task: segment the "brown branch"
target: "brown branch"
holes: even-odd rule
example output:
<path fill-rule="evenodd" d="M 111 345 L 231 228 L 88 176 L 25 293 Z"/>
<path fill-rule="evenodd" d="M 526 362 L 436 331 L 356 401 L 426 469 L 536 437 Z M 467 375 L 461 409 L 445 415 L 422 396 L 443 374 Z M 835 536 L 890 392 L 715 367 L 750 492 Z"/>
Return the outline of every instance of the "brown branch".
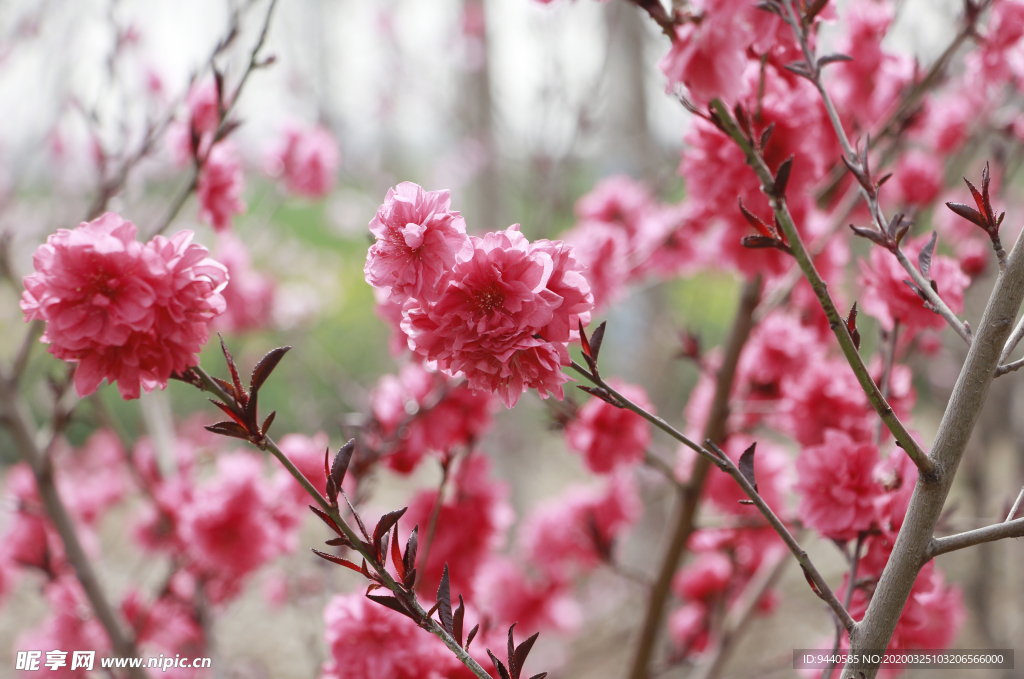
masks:
<path fill-rule="evenodd" d="M 37 433 L 23 401 L 9 377 L 0 375 L 0 418 L 9 431 L 21 457 L 29 466 L 34 476 L 38 490 L 47 514 L 61 539 L 67 560 L 71 564 L 97 618 L 107 633 L 114 651 L 120 657 L 138 657 L 138 650 L 131 634 L 122 627 L 114 607 L 110 604 L 88 557 L 78 537 L 74 523 L 61 498 L 55 483 L 52 462 L 45 449 L 41 449 L 37 442 Z M 137 679 L 146 679 L 148 675 L 143 668 L 131 668 L 127 671 Z"/>

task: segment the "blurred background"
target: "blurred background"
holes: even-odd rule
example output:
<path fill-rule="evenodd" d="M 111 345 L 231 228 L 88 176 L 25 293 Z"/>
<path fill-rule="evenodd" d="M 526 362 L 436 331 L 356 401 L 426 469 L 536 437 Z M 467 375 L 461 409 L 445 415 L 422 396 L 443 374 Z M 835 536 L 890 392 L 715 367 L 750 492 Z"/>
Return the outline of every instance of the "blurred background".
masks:
<path fill-rule="evenodd" d="M 240 365 L 251 366 L 271 347 L 295 347 L 260 397 L 265 409 L 277 409 L 276 432 L 326 432 L 335 447 L 346 439 L 381 375 L 395 371 L 386 325 L 375 315 L 372 289 L 363 281 L 369 222 L 390 186 L 410 180 L 429 190 L 449 189 L 472 234 L 520 223 L 528 238 L 551 238 L 574 225 L 573 203 L 603 177 L 623 173 L 643 181 L 663 202 L 681 201 L 686 190 L 676 172 L 688 115 L 670 94 L 656 65 L 669 46 L 652 22 L 626 2 L 501 0 L 305 0 L 277 5 L 263 54 L 275 55 L 274 65 L 254 72 L 236 106 L 242 125 L 233 135 L 246 163 L 245 213 L 235 220 L 234 232 L 248 247 L 255 269 L 276 283 L 269 328 L 225 336 Z M 230 81 L 242 73 L 265 16 L 267 3 L 193 0 L 5 0 L 0 5 L 0 218 L 9 277 L 16 282 L 31 271 L 31 254 L 47 235 L 82 222 L 96 191 L 100 156 L 114 157 L 137 145 L 144 122 L 160 111 L 175 109 L 237 12 L 241 19 L 238 41 L 218 60 Z M 326 656 L 320 611 L 333 593 L 358 587 L 359 578 L 315 560 L 304 549 L 324 539 L 320 525 L 306 525 L 299 552 L 267 567 L 215 621 L 215 677 L 314 678 Z M 644 386 L 660 413 L 677 424 L 699 371 L 678 356 L 682 331 L 697 330 L 706 349 L 720 344 L 735 309 L 739 284 L 731 273 L 709 270 L 685 280 L 650 282 L 606 313 L 605 372 Z M 1018 378 L 997 381 L 952 498 L 948 526 L 967 531 L 1003 516 L 1024 475 L 1024 397 Z M 533 661 L 553 678 L 623 677 L 645 596 L 637 584 L 598 570 L 578 591 L 586 632 L 571 639 L 542 634 Z M 588 474 L 566 447 L 543 403 L 528 393 L 513 412 L 502 409 L 482 448 L 492 458 L 495 476 L 508 483 L 517 516 Z M 961 584 L 970 617 L 956 645 L 962 648 L 1010 647 L 1024 637 L 1024 553 L 1019 543 L 1006 541 L 942 557 L 948 579 Z M 724 676 L 792 676 L 791 651 L 830 637 L 833 624 L 792 565 L 783 575 L 781 605 L 775 616 L 754 621 Z M 260 170 L 270 142 L 293 121 L 326 126 L 337 138 L 342 158 L 336 187 L 321 201 L 287 197 Z M 148 231 L 187 180 L 161 147 L 139 164 L 109 206 Z M 949 43 L 961 4 L 955 0 L 904 0 L 886 45 L 928 63 Z M 675 495 L 655 473 L 640 469 L 645 515 L 621 548 L 624 564 L 653 575 L 662 550 Z M 122 528 L 134 510 L 128 502 L 102 522 L 99 568 L 110 591 L 160 580 L 159 567 L 133 547 Z M 173 382 L 168 390 L 124 403 L 110 387 L 100 390 L 101 400 L 132 438 L 145 432 L 143 409 L 214 422 L 213 410 L 192 388 Z M 953 344 L 926 365 L 915 365 L 916 424 L 930 441 L 963 355 Z M 22 577 L 0 603 L 0 677 L 13 676 L 13 639 L 44 617 L 38 582 Z M 440 471 L 426 464 L 409 478 L 378 471 L 369 503 L 380 511 L 406 502 L 415 489 L 436 487 Z M 0 357 L 9 362 L 24 336 L 18 285 L 3 285 L 0 295 Z M 48 378 L 58 372 L 59 362 L 37 348 L 23 388 L 40 418 L 48 411 Z M 845 565 L 835 548 L 808 538 L 810 551 L 828 577 L 839 581 Z M 260 587 L 283 574 L 299 594 L 282 608 L 270 608 Z M 171 229 L 196 229 L 199 241 L 213 247 L 213 232 L 197 220 L 195 199 L 189 199 Z M 969 293 L 966 316 L 974 326 L 991 282 L 982 278 Z M 66 435 L 74 445 L 84 442 L 97 425 L 88 416 L 72 421 Z M 5 431 L 0 429 L 0 473 L 18 459 Z M 208 370 L 224 371 L 212 342 L 201 359 Z M 676 447 L 656 434 L 654 449 L 673 460 Z M 877 324 L 864 317 L 865 344 L 877 342 Z M 687 676 L 679 667 L 663 676 Z"/>

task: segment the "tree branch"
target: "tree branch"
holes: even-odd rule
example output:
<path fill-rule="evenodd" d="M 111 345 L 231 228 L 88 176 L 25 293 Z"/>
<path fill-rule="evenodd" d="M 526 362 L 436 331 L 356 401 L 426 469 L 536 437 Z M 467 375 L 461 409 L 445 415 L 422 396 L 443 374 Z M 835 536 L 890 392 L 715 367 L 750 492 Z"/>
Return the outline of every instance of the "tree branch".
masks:
<path fill-rule="evenodd" d="M 950 536 L 931 539 L 925 554 L 925 562 L 940 555 L 988 542 L 1009 538 L 1017 538 L 1024 537 L 1024 517 L 965 532 Z"/>
<path fill-rule="evenodd" d="M 120 657 L 135 657 L 139 655 L 133 636 L 122 627 L 114 608 L 109 602 L 89 559 L 78 537 L 74 523 L 61 498 L 55 483 L 52 464 L 46 451 L 37 444 L 37 433 L 25 406 L 10 378 L 6 376 L 0 376 L 0 418 L 9 430 L 21 457 L 30 467 L 47 514 L 61 539 L 67 560 L 71 564 L 97 618 L 109 637 L 114 652 Z M 143 668 L 129 668 L 128 673 L 137 679 L 147 679 L 147 674 Z"/>
<path fill-rule="evenodd" d="M 656 580 L 649 596 L 642 628 L 636 644 L 630 676 L 634 679 L 646 679 L 664 618 L 665 608 L 669 598 L 672 579 L 682 560 L 688 540 L 694 529 L 698 505 L 704 482 L 712 464 L 719 465 L 716 457 L 662 420 L 637 407 L 605 384 L 598 376 L 589 374 L 583 369 L 583 375 L 592 381 L 597 379 L 629 408 L 657 426 L 698 453 L 689 479 L 682 494 L 670 542 L 662 560 Z M 715 391 L 704 433 L 707 439 L 724 442 L 727 433 L 726 426 L 729 414 L 729 400 L 740 355 L 753 326 L 753 315 L 760 297 L 761 277 L 755 277 L 744 284 L 734 321 L 727 341 L 722 364 L 717 375 Z M 582 366 L 573 365 L 578 372 Z"/>
<path fill-rule="evenodd" d="M 918 468 L 924 478 L 929 479 L 935 474 L 935 467 L 932 461 L 908 432 L 886 400 L 873 380 L 855 345 L 844 320 L 837 309 L 828 291 L 827 284 L 817 272 L 797 230 L 783 195 L 774 195 L 774 178 L 765 161 L 745 137 L 732 116 L 720 100 L 716 98 L 711 105 L 725 133 L 732 138 L 743 151 L 749 164 L 753 169 L 770 201 L 773 211 L 798 263 L 824 310 L 840 346 L 869 401 L 898 442 Z"/>
<path fill-rule="evenodd" d="M 857 633 L 850 636 L 853 652 L 887 647 L 925 557 L 958 467 L 993 380 L 1000 353 L 1010 332 L 1024 296 L 1024 239 L 1018 237 L 1005 268 L 999 275 L 939 426 L 932 449 L 932 457 L 938 471 L 937 482 L 927 483 L 918 480 L 889 561 L 882 574 Z M 874 679 L 878 666 L 866 669 L 862 668 L 844 670 L 844 679 L 859 679 L 858 675 L 863 672 L 864 679 Z"/>
<path fill-rule="evenodd" d="M 888 222 L 883 215 L 877 199 L 877 187 L 870 188 L 863 183 L 872 181 L 858 151 L 851 144 L 835 106 L 821 78 L 821 69 L 809 43 L 807 33 L 792 0 L 781 0 L 784 9 L 783 18 L 790 26 L 802 48 L 808 73 L 806 77 L 817 89 L 851 172 L 860 184 L 860 191 L 867 205 L 876 229 L 881 233 L 885 234 Z M 892 250 L 902 267 L 908 272 L 915 283 L 927 298 L 929 302 L 967 344 L 971 343 L 970 331 L 953 313 L 920 272 L 904 255 L 897 244 Z"/>

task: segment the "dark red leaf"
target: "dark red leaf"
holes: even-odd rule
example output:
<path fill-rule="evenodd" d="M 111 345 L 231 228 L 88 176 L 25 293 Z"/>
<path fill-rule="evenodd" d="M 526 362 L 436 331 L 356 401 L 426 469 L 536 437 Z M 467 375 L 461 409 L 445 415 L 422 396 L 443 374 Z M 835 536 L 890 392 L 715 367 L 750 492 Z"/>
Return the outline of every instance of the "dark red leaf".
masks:
<path fill-rule="evenodd" d="M 408 589 L 410 589 L 415 585 L 416 579 L 416 569 L 414 568 L 408 571 L 407 571 L 402 581 L 403 585 Z"/>
<path fill-rule="evenodd" d="M 314 549 L 312 550 L 315 554 L 324 559 L 331 562 L 345 567 L 356 572 L 361 572 L 360 567 L 348 560 Z"/>
<path fill-rule="evenodd" d="M 591 347 L 586 335 L 581 319 L 579 322 L 578 320 L 580 337 L 582 348 L 583 354 L 588 357 L 591 357 Z"/>
<path fill-rule="evenodd" d="M 802 77 L 810 78 L 811 73 L 805 61 L 795 61 L 783 66 L 789 71 Z"/>
<path fill-rule="evenodd" d="M 340 537 L 348 540 L 344 533 L 329 515 L 313 505 L 309 505 L 310 509 L 323 521 Z"/>
<path fill-rule="evenodd" d="M 406 571 L 404 564 L 402 560 L 401 549 L 399 545 L 398 527 L 397 524 L 394 528 L 394 533 L 391 542 L 391 557 L 392 563 L 400 580 L 404 580 Z"/>
<path fill-rule="evenodd" d="M 354 451 L 355 443 L 354 439 L 350 439 L 345 445 L 340 448 L 338 453 L 335 458 L 331 468 L 330 476 L 334 481 L 338 489 L 340 490 Z"/>
<path fill-rule="evenodd" d="M 982 228 L 986 228 L 986 222 L 983 215 L 969 206 L 961 203 L 946 202 L 947 207 L 963 218 L 968 220 Z"/>
<path fill-rule="evenodd" d="M 265 419 L 261 431 L 262 435 L 267 435 L 276 415 L 276 411 L 272 411 Z"/>
<path fill-rule="evenodd" d="M 775 128 L 775 123 L 773 122 L 762 131 L 759 141 L 759 149 L 763 151 L 768 143 Z"/>
<path fill-rule="evenodd" d="M 397 523 L 407 510 L 407 507 L 400 510 L 387 513 L 379 520 L 375 528 L 374 533 L 373 540 L 375 552 L 378 556 L 382 555 L 381 545 L 383 539 Z"/>
<path fill-rule="evenodd" d="M 887 227 L 887 234 L 891 240 L 895 240 L 899 228 L 904 218 L 904 214 L 897 212 L 891 219 Z"/>
<path fill-rule="evenodd" d="M 792 167 L 793 159 L 792 155 L 781 163 L 776 174 L 773 191 L 775 196 L 780 197 L 784 197 Z"/>
<path fill-rule="evenodd" d="M 499 674 L 499 679 L 511 679 L 510 675 L 503 664 L 496 658 L 491 650 L 487 648 L 487 653 L 493 663 L 495 668 Z"/>
<path fill-rule="evenodd" d="M 252 372 L 250 384 L 250 391 L 254 394 L 260 389 L 283 357 L 292 347 L 289 346 L 272 349 L 257 363 Z"/>
<path fill-rule="evenodd" d="M 475 638 L 479 630 L 479 623 L 471 629 L 467 637 L 466 643 L 464 648 L 468 651 L 469 647 L 471 643 Z"/>
<path fill-rule="evenodd" d="M 741 239 L 741 246 L 751 249 L 776 249 L 788 254 L 792 254 L 791 248 L 782 241 L 763 236 L 746 236 Z"/>
<path fill-rule="evenodd" d="M 412 571 L 415 567 L 418 545 L 418 523 L 414 527 L 408 539 L 403 560 L 406 571 Z"/>
<path fill-rule="evenodd" d="M 518 679 L 518 674 L 513 662 L 514 658 L 514 652 L 515 648 L 513 635 L 514 629 L 517 623 L 513 623 L 509 628 L 507 640 L 507 648 L 506 652 L 509 664 L 508 667 L 510 674 L 513 679 Z"/>
<path fill-rule="evenodd" d="M 890 172 L 881 177 L 876 183 L 876 189 L 884 185 L 894 174 Z"/>
<path fill-rule="evenodd" d="M 367 599 L 368 598 L 415 621 L 416 619 L 401 603 L 399 600 L 392 596 L 372 595 L 367 594 Z"/>
<path fill-rule="evenodd" d="M 510 664 L 514 665 L 515 669 L 514 674 L 514 679 L 518 679 L 523 668 L 526 660 L 534 644 L 539 636 L 539 633 L 536 633 L 522 643 L 515 649 L 514 656 L 510 661 Z"/>
<path fill-rule="evenodd" d="M 244 418 L 237 413 L 235 411 L 232 407 L 213 399 L 207 399 L 236 422 L 244 428 L 245 424 Z"/>
<path fill-rule="evenodd" d="M 857 226 L 850 224 L 851 230 L 858 236 L 866 238 L 879 245 L 884 247 L 888 247 L 885 237 L 876 230 Z"/>
<path fill-rule="evenodd" d="M 740 458 L 738 467 L 740 472 L 743 476 L 751 485 L 756 493 L 757 489 L 757 485 L 754 470 L 754 457 L 756 446 L 756 441 L 744 451 Z"/>
<path fill-rule="evenodd" d="M 595 362 L 598 360 L 603 339 L 606 327 L 606 321 L 603 321 L 592 334 L 590 341 L 591 356 Z"/>
<path fill-rule="evenodd" d="M 861 341 L 861 337 L 859 331 L 856 326 L 857 310 L 857 305 L 855 301 L 846 320 L 847 329 L 853 341 L 855 347 L 859 352 Z"/>
<path fill-rule="evenodd" d="M 463 630 L 465 610 L 464 601 L 461 593 L 459 596 L 459 605 L 456 609 L 453 616 L 453 636 L 460 647 L 463 645 Z"/>
<path fill-rule="evenodd" d="M 547 677 L 548 673 L 547 672 L 543 672 L 532 676 L 530 679 L 544 679 Z"/>
<path fill-rule="evenodd" d="M 234 362 L 233 358 L 227 349 L 222 336 L 218 333 L 222 350 L 231 374 L 233 395 L 240 404 L 244 406 L 247 401 L 247 397 L 242 387 L 237 369 Z"/>
<path fill-rule="evenodd" d="M 986 216 L 985 201 L 981 192 L 965 177 L 963 178 L 967 185 L 978 208 L 978 212 L 984 217 Z"/>
<path fill-rule="evenodd" d="M 240 425 L 236 422 L 230 421 L 225 421 L 204 427 L 205 429 L 213 433 L 245 440 L 249 440 L 249 435 L 245 428 Z"/>
<path fill-rule="evenodd" d="M 618 408 L 624 408 L 625 406 L 620 402 L 609 392 L 605 389 L 600 387 L 590 387 L 581 385 L 577 385 L 577 388 L 586 392 Z"/>
<path fill-rule="evenodd" d="M 828 3 L 828 0 L 814 0 L 807 9 L 804 15 L 803 20 L 804 25 L 809 25 L 812 20 L 821 12 Z"/>
<path fill-rule="evenodd" d="M 348 539 L 344 537 L 334 538 L 325 542 L 327 545 L 336 547 L 341 546 L 350 547 L 351 543 Z"/>
<path fill-rule="evenodd" d="M 451 598 L 448 566 L 446 562 L 443 572 L 441 580 L 439 584 L 436 596 L 436 601 L 438 605 L 438 612 L 441 625 L 449 634 L 453 634 L 453 616 L 451 604 Z"/>
<path fill-rule="evenodd" d="M 776 230 L 768 225 L 755 215 L 745 208 L 742 202 L 742 199 L 738 198 L 738 204 L 741 212 L 748 223 L 763 236 L 775 240 L 778 236 Z"/>

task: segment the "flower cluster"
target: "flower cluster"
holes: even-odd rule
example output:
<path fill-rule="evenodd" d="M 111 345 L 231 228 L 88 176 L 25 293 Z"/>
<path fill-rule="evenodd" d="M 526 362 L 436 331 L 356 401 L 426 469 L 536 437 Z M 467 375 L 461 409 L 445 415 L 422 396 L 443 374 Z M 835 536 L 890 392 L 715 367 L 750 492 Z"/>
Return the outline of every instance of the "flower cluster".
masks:
<path fill-rule="evenodd" d="M 113 212 L 71 230 L 60 230 L 39 247 L 34 256 L 35 273 L 25 277 L 21 306 L 26 319 L 46 321 L 46 330 L 41 341 L 50 344 L 49 353 L 78 365 L 74 375 L 76 389 L 81 397 L 93 393 L 105 377 L 110 384 L 116 381 L 123 398 L 138 398 L 141 389 L 164 388 L 171 376 L 199 363 L 197 354 L 208 338 L 208 322 L 226 309 L 222 291 L 228 279 L 225 267 L 207 257 L 207 249 L 192 242 L 192 233 L 184 230 L 170 239 L 158 235 L 146 244 L 136 241 L 136 227 Z"/>
<path fill-rule="evenodd" d="M 390 288 L 389 300 L 402 308 L 402 330 L 408 335 L 410 348 L 451 376 L 464 374 L 470 388 L 497 394 L 510 409 L 527 389 L 536 388 L 542 397 L 562 397 L 562 385 L 567 379 L 560 367 L 569 364 L 567 345 L 579 323 L 588 321 L 593 298 L 570 245 L 544 240 L 530 243 L 515 226 L 480 237 L 466 236 L 463 218 L 451 211 L 448 191 L 427 192 L 412 183 L 403 183 L 391 190 L 369 226 L 377 239 L 367 255 L 366 280 L 375 287 Z"/>
<path fill-rule="evenodd" d="M 289 193 L 306 198 L 319 199 L 328 194 L 334 185 L 336 173 L 340 164 L 340 155 L 335 138 L 325 127 L 318 127 L 308 130 L 291 124 L 285 129 L 281 140 L 268 152 L 265 162 L 265 168 L 268 175 L 281 179 L 285 188 Z"/>

